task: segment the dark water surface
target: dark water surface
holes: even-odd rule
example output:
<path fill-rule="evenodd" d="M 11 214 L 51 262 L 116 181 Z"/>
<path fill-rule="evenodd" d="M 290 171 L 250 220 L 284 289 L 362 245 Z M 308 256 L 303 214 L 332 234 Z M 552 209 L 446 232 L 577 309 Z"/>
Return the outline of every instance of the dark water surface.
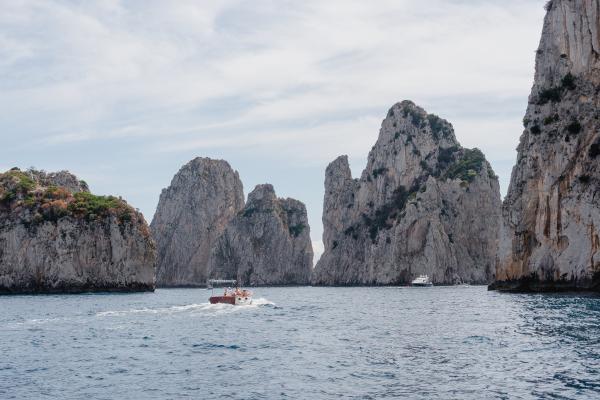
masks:
<path fill-rule="evenodd" d="M 262 288 L 256 290 L 257 305 L 239 307 L 206 304 L 210 291 L 202 289 L 159 290 L 155 293 L 116 295 L 22 296 L 0 297 L 0 399 L 281 399 L 372 399 L 395 398 L 426 399 L 600 399 L 600 297 L 580 295 L 519 295 L 488 292 L 485 287 L 395 288 L 306 288 Z"/>

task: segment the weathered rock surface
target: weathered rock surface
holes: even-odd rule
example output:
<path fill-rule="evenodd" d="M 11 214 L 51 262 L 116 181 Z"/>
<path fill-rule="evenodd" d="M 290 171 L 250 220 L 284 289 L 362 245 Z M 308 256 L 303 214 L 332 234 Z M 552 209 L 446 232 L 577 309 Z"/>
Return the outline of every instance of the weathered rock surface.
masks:
<path fill-rule="evenodd" d="M 55 293 L 93 291 L 139 291 L 154 290 L 155 247 L 143 216 L 122 200 L 114 197 L 95 196 L 89 193 L 86 185 L 68 172 L 50 173 L 14 169 L 0 175 L 0 293 Z"/>
<path fill-rule="evenodd" d="M 513 170 L 510 186 L 503 205 L 503 231 L 496 272 L 496 281 L 490 288 L 514 290 L 535 290 L 600 289 L 600 96 L 600 2 L 596 0 L 555 0 L 548 3 L 542 36 L 536 60 L 535 80 L 524 120 L 525 130 L 521 137 L 518 149 L 517 163 Z"/>
<path fill-rule="evenodd" d="M 473 283 L 489 283 L 492 278 L 497 243 L 501 204 L 498 180 L 482 153 L 478 150 L 464 149 L 457 143 L 452 126 L 446 121 L 426 112 L 409 101 L 394 105 L 383 122 L 378 140 L 369 155 L 367 166 L 359 179 L 352 179 L 347 157 L 343 156 L 331 163 L 326 170 L 323 219 L 325 252 L 317 264 L 312 279 L 314 284 L 337 285 L 380 285 L 409 283 L 417 274 L 428 274 L 436 284 Z"/>
<path fill-rule="evenodd" d="M 266 285 L 301 285 L 309 283 L 312 266 L 313 253 L 305 204 L 293 199 L 278 199 L 271 184 L 259 185 L 249 194 L 246 206 L 231 222 L 216 244 L 210 262 L 210 278 L 237 279 L 240 284 L 253 286 Z"/>
<path fill-rule="evenodd" d="M 36 181 L 38 181 L 40 185 L 45 187 L 54 186 L 61 187 L 66 189 L 73 193 L 84 192 L 90 192 L 86 182 L 77 178 L 76 176 L 67 171 L 50 172 L 34 170 L 29 170 L 27 174 L 31 174 Z"/>
<path fill-rule="evenodd" d="M 223 232 L 228 224 L 244 206 L 243 186 L 238 174 L 226 161 L 203 158 L 196 158 L 181 168 L 174 177 L 170 186 L 161 193 L 157 209 L 151 224 L 152 234 L 157 244 L 158 255 L 157 270 L 157 286 L 206 286 L 208 262 L 211 252 L 217 239 Z"/>

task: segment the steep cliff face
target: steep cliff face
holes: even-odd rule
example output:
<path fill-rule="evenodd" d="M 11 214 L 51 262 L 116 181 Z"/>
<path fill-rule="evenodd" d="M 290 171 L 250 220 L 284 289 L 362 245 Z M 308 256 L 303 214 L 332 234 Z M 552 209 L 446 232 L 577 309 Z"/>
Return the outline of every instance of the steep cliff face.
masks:
<path fill-rule="evenodd" d="M 351 285 L 406 284 L 417 275 L 427 273 L 437 284 L 450 284 L 462 282 L 489 283 L 492 277 L 497 241 L 501 207 L 498 180 L 482 153 L 476 149 L 463 149 L 456 140 L 452 126 L 446 121 L 421 109 L 408 100 L 394 105 L 383 122 L 378 140 L 369 155 L 367 166 L 359 179 L 352 179 L 347 157 L 340 157 L 329 165 L 326 171 L 323 219 L 325 252 L 317 264 L 312 279 L 314 284 Z"/>
<path fill-rule="evenodd" d="M 525 129 L 518 147 L 517 163 L 513 170 L 509 191 L 503 205 L 503 231 L 496 273 L 497 280 L 490 288 L 528 290 L 591 289 L 600 290 L 600 203 L 600 57 L 600 2 L 596 0 L 555 0 L 548 3 L 541 41 L 537 53 L 535 79 L 524 121 Z"/>
<path fill-rule="evenodd" d="M 210 278 L 237 279 L 241 285 L 300 285 L 309 283 L 313 254 L 306 209 L 303 203 L 293 199 L 278 199 L 272 186 L 267 184 L 258 186 L 249 194 L 247 206 L 234 218 L 218 241 L 212 253 L 210 265 Z"/>
<path fill-rule="evenodd" d="M 158 206 L 151 225 L 152 234 L 157 244 L 158 253 L 157 274 L 157 286 L 202 286 L 206 284 L 209 257 L 216 240 L 222 233 L 227 225 L 244 206 L 243 186 L 238 174 L 226 161 L 203 158 L 196 158 L 181 168 L 174 177 L 170 186 L 161 193 Z"/>
<path fill-rule="evenodd" d="M 49 293 L 95 291 L 135 291 L 154 290 L 155 247 L 144 218 L 124 201 L 113 197 L 95 196 L 89 193 L 85 184 L 65 171 L 49 174 L 37 171 L 22 172 L 16 168 L 0 175 L 0 293 Z"/>

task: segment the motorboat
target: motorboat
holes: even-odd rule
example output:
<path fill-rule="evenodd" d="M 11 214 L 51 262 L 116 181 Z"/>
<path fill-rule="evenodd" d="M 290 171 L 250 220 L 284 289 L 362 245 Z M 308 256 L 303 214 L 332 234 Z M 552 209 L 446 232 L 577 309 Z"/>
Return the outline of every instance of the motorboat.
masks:
<path fill-rule="evenodd" d="M 219 296 L 211 296 L 208 301 L 212 304 L 218 304 L 243 305 L 247 305 L 252 304 L 252 299 L 253 293 L 249 290 L 243 289 L 236 287 L 235 289 L 231 288 L 225 288 L 223 295 Z"/>
<path fill-rule="evenodd" d="M 430 279 L 428 275 L 420 275 L 411 282 L 411 286 L 422 287 L 428 287 L 433 286 L 433 284 Z"/>

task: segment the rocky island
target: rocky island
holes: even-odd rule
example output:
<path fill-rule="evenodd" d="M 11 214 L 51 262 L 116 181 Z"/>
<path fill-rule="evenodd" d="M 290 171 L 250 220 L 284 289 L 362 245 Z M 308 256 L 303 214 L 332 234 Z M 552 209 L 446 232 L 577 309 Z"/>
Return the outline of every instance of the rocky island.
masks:
<path fill-rule="evenodd" d="M 250 195 L 245 206 L 243 188 L 238 172 L 233 170 L 226 161 L 206 158 L 196 158 L 184 166 L 174 177 L 169 188 L 163 190 L 151 227 L 158 249 L 157 284 L 161 286 L 205 286 L 208 278 L 227 279 L 238 279 L 243 285 L 284 285 L 308 283 L 312 265 L 312 249 L 305 205 L 294 199 L 278 199 L 271 185 L 259 185 Z"/>
<path fill-rule="evenodd" d="M 305 285 L 310 282 L 313 254 L 306 209 L 305 205 L 296 199 L 278 199 L 271 184 L 259 185 L 249 194 L 246 206 L 229 224 L 224 232 L 218 240 L 212 253 L 209 270 L 210 277 L 214 278 L 237 279 L 240 284 L 253 286 L 268 285 Z"/>
<path fill-rule="evenodd" d="M 600 57 L 600 7 L 598 1 L 582 0 L 554 0 L 547 3 L 547 12 L 536 60 L 535 78 L 524 122 L 525 130 L 522 134 L 508 192 L 503 205 L 503 231 L 496 272 L 496 282 L 491 285 L 490 289 L 540 291 L 569 290 L 600 290 Z"/>
<path fill-rule="evenodd" d="M 68 172 L 48 173 L 33 170 L 25 171 L 15 168 L 0 175 L 0 293 L 71 293 L 91 291 L 154 291 L 155 248 L 147 225 L 142 215 L 120 198 L 109 196 L 95 196 L 89 192 L 87 184 Z"/>
<path fill-rule="evenodd" d="M 393 105 L 382 124 L 378 140 L 369 153 L 367 166 L 359 179 L 353 179 L 346 156 L 339 157 L 328 166 L 325 175 L 325 191 L 323 215 L 325 252 L 317 264 L 311 280 L 316 285 L 376 285 L 407 284 L 418 274 L 428 274 L 436 284 L 474 283 L 487 284 L 492 280 L 497 246 L 501 203 L 498 179 L 480 150 L 462 148 L 457 141 L 451 124 L 433 114 L 429 114 L 409 100 Z"/>
<path fill-rule="evenodd" d="M 230 222 L 244 207 L 243 186 L 238 173 L 225 161 L 206 158 L 196 158 L 181 168 L 173 178 L 170 186 L 161 193 L 157 209 L 151 224 L 151 230 L 158 248 L 157 277 L 157 284 L 162 287 L 177 286 L 206 286 L 208 262 L 210 255 L 216 241 Z"/>

